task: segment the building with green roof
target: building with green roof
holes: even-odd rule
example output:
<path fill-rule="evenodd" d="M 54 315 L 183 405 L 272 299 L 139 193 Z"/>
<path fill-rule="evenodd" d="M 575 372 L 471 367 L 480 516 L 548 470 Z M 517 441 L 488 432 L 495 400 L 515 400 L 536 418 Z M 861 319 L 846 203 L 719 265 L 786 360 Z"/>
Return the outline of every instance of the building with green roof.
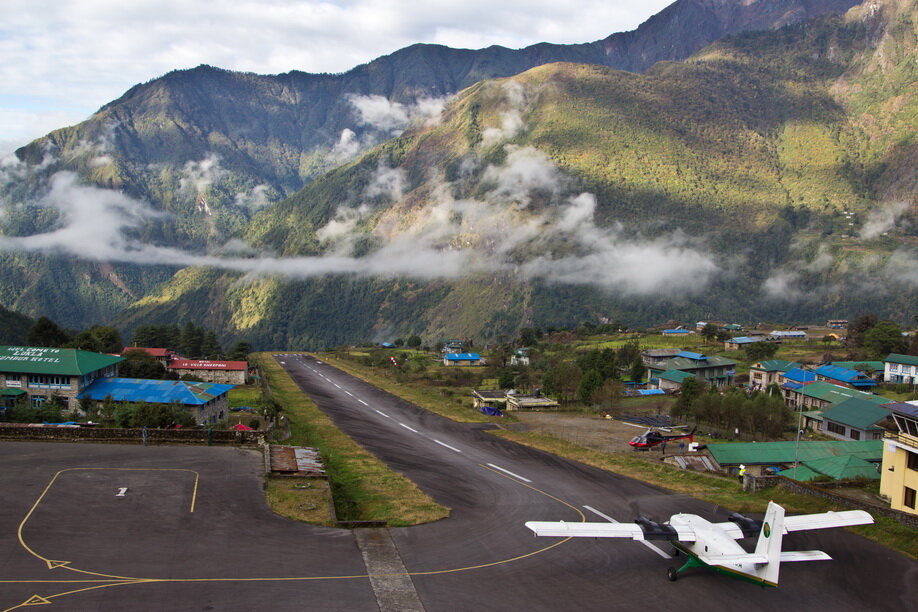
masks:
<path fill-rule="evenodd" d="M 659 374 L 656 378 L 657 382 L 656 387 L 665 391 L 671 391 L 680 390 L 683 382 L 689 378 L 694 378 L 695 374 L 688 372 L 677 370 L 668 370 Z"/>
<path fill-rule="evenodd" d="M 861 441 L 800 441 L 799 445 L 793 441 L 746 443 L 729 443 L 707 444 L 706 451 L 717 465 L 724 470 L 734 469 L 741 465 L 745 465 L 749 473 L 759 476 L 765 468 L 772 467 L 785 468 L 793 465 L 796 459 L 799 463 L 808 464 L 813 461 L 830 457 L 855 456 L 868 462 L 880 462 L 883 454 L 883 440 L 863 440 Z"/>
<path fill-rule="evenodd" d="M 648 366 L 651 382 L 658 378 L 664 373 L 674 370 L 689 373 L 711 385 L 719 387 L 732 385 L 737 362 L 720 356 L 707 356 L 686 351 L 682 351 L 674 357 L 660 363 L 656 363 Z"/>
<path fill-rule="evenodd" d="M 857 479 L 880 480 L 880 474 L 877 468 L 878 464 L 872 463 L 853 455 L 827 457 L 807 462 L 780 472 L 784 476 L 802 482 L 812 481 L 826 477 L 836 480 L 853 480 Z"/>
<path fill-rule="evenodd" d="M 857 397 L 852 397 L 832 406 L 823 412 L 820 431 L 831 437 L 844 440 L 865 440 L 882 439 L 885 429 L 877 424 L 890 417 L 890 410 L 873 402 Z"/>
<path fill-rule="evenodd" d="M 892 353 L 884 359 L 884 381 L 894 383 L 901 383 L 914 385 L 918 384 L 918 356 L 905 355 Z"/>
<path fill-rule="evenodd" d="M 879 405 L 892 401 L 884 397 L 823 381 L 817 381 L 795 389 L 785 389 L 785 398 L 789 406 L 799 409 L 811 409 L 822 410 L 834 404 L 840 403 L 850 398 L 859 398 Z"/>
<path fill-rule="evenodd" d="M 74 349 L 10 346 L 0 346 L 0 392 L 6 405 L 24 395 L 35 408 L 55 395 L 67 409 L 78 410 L 77 395 L 98 378 L 115 375 L 118 363 L 125 360 L 121 357 Z"/>
<path fill-rule="evenodd" d="M 750 387 L 763 389 L 772 384 L 780 384 L 780 375 L 789 371 L 795 368 L 801 367 L 800 363 L 779 359 L 770 359 L 761 361 L 751 365 L 749 372 Z"/>

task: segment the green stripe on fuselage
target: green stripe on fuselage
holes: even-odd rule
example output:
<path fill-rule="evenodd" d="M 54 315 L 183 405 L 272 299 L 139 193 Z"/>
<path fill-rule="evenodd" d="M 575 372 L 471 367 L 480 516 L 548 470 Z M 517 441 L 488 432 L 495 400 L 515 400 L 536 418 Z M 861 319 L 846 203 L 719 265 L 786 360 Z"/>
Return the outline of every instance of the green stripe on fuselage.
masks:
<path fill-rule="evenodd" d="M 700 559 L 698 555 L 685 546 L 675 540 L 670 543 L 677 549 L 687 555 L 690 559 L 679 571 L 693 566 L 700 567 L 706 567 L 716 572 L 765 587 L 777 587 L 778 585 L 769 581 L 764 580 L 755 576 L 744 573 L 721 566 L 713 565 L 707 563 Z"/>

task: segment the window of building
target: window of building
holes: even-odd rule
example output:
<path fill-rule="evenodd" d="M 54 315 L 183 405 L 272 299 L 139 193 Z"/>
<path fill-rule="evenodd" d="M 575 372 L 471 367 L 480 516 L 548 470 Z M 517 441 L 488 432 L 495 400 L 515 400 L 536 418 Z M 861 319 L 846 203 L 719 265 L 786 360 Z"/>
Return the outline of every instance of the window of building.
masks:
<path fill-rule="evenodd" d="M 853 429 L 851 429 L 849 433 L 849 437 L 853 440 L 860 440 L 861 436 L 860 431 Z"/>
<path fill-rule="evenodd" d="M 892 372 L 898 372 L 899 370 L 899 365 L 897 364 L 891 363 L 893 364 L 889 364 L 889 371 Z"/>
<path fill-rule="evenodd" d="M 916 491 L 908 487 L 904 487 L 904 498 L 903 502 L 905 506 L 915 510 L 916 504 Z"/>
<path fill-rule="evenodd" d="M 918 471 L 918 453 L 907 452 L 907 465 L 908 469 L 914 470 Z"/>
<path fill-rule="evenodd" d="M 844 436 L 846 433 L 846 427 L 830 421 L 826 421 L 827 431 L 834 433 Z"/>
<path fill-rule="evenodd" d="M 31 404 L 33 408 L 40 408 L 46 400 L 46 396 L 36 395 L 31 395 Z"/>

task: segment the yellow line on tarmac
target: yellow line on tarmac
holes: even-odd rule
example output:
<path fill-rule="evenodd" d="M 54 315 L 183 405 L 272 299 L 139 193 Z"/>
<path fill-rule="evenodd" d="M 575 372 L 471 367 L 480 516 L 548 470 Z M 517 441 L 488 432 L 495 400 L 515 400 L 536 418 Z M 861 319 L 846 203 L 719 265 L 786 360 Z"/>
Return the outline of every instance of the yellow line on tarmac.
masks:
<path fill-rule="evenodd" d="M 197 490 L 200 476 L 197 471 L 184 468 L 121 468 L 99 467 L 76 467 L 63 469 L 56 472 L 32 506 L 19 525 L 17 532 L 18 539 L 23 548 L 32 555 L 46 563 L 49 569 L 60 567 L 74 572 L 125 581 L 136 581 L 142 579 L 83 570 L 70 566 L 69 562 L 63 562 L 46 558 L 27 545 L 23 537 L 23 530 L 32 515 L 56 481 L 64 472 L 77 471 L 156 471 L 189 472 L 195 475 L 190 512 L 194 512 Z"/>

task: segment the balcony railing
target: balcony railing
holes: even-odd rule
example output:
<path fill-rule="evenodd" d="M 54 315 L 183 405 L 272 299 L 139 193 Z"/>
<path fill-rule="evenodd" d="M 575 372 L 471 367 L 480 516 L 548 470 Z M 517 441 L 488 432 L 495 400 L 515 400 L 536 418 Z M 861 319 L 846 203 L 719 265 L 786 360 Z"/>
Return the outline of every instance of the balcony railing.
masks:
<path fill-rule="evenodd" d="M 901 445 L 910 447 L 918 450 L 918 438 L 907 434 L 887 432 L 884 435 L 884 439 L 894 441 Z"/>

